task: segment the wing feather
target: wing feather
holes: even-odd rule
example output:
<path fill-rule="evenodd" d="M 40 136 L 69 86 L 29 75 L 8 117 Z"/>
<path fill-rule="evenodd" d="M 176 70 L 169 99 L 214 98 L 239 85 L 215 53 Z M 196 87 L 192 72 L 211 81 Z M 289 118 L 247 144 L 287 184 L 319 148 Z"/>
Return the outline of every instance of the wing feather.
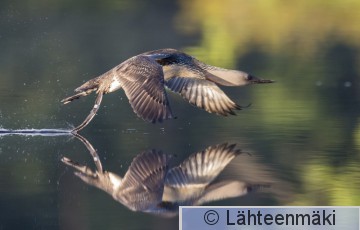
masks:
<path fill-rule="evenodd" d="M 241 150 L 235 148 L 235 145 L 230 145 L 226 143 L 223 144 L 209 147 L 205 150 L 192 155 L 186 160 L 177 167 L 170 169 L 166 177 L 166 186 L 175 187 L 183 187 L 200 186 L 204 187 L 213 181 L 218 175 L 229 163 L 236 156 L 241 153 Z"/>
<path fill-rule="evenodd" d="M 163 193 L 165 176 L 168 170 L 168 165 L 170 158 L 170 156 L 154 150 L 144 152 L 135 157 L 122 181 L 121 190 L 116 193 L 116 198 L 129 208 L 133 210 L 144 211 L 150 209 L 160 203 Z"/>
<path fill-rule="evenodd" d="M 238 105 L 234 102 L 214 83 L 207 80 L 198 78 L 177 77 L 173 77 L 164 83 L 169 89 L 179 94 L 190 103 L 196 106 L 205 110 L 210 113 L 217 113 L 215 114 L 226 116 L 230 114 L 235 115 L 234 110 L 240 110 L 241 106 Z"/>
<path fill-rule="evenodd" d="M 164 85 L 164 76 L 162 68 L 158 63 L 149 57 L 145 56 L 136 56 L 121 64 L 116 71 L 119 76 L 119 79 L 124 90 L 135 113 L 144 120 L 155 123 L 156 122 L 162 122 L 163 120 L 173 118 Z"/>

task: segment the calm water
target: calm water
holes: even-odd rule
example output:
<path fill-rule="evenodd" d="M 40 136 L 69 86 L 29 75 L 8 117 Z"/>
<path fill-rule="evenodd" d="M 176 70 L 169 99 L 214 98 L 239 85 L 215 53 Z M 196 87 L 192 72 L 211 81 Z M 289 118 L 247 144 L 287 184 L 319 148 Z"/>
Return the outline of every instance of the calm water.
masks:
<path fill-rule="evenodd" d="M 228 179 L 260 184 L 271 184 L 268 188 L 240 197 L 208 203 L 212 205 L 360 205 L 360 170 L 358 166 L 360 159 L 360 30 L 356 22 L 360 21 L 360 4 L 356 2 L 329 1 L 295 1 L 290 6 L 274 0 L 263 2 L 235 1 L 170 1 L 85 1 L 54 3 L 33 0 L 29 1 L 1 1 L 0 7 L 0 129 L 70 129 L 78 124 L 87 116 L 96 98 L 92 95 L 67 105 L 61 105 L 60 100 L 70 95 L 82 82 L 99 75 L 132 56 L 150 50 L 168 47 L 183 50 L 203 61 L 214 65 L 247 71 L 267 79 L 275 80 L 276 84 L 250 86 L 242 88 L 224 88 L 228 95 L 240 105 L 252 104 L 250 108 L 239 111 L 237 116 L 221 117 L 207 113 L 191 106 L 177 95 L 169 93 L 173 112 L 179 118 L 159 124 L 148 124 L 135 116 L 122 90 L 105 96 L 97 117 L 81 133 L 97 150 L 104 169 L 122 176 L 127 170 L 133 158 L 143 151 L 153 149 L 176 155 L 174 165 L 206 147 L 227 142 L 234 143 L 246 153 L 237 157 L 227 166 L 218 179 Z M 164 218 L 144 213 L 131 211 L 104 192 L 86 184 L 73 174 L 74 170 L 62 163 L 60 158 L 65 157 L 94 168 L 93 160 L 83 143 L 70 135 L 51 136 L 37 135 L 4 135 L 0 133 L 0 229 L 104 229 L 153 229 L 177 229 L 178 218 Z"/>

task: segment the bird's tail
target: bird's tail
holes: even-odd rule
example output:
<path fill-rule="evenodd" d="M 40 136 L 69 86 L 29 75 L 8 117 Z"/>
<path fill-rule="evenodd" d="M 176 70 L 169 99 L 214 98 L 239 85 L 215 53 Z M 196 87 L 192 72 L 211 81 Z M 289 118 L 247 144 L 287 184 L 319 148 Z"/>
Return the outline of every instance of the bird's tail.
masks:
<path fill-rule="evenodd" d="M 78 93 L 74 95 L 61 100 L 62 103 L 65 104 L 72 102 L 72 101 L 81 97 L 86 96 L 97 90 L 99 86 L 99 78 L 94 78 L 96 79 L 92 79 L 86 82 L 82 85 L 74 90 Z"/>

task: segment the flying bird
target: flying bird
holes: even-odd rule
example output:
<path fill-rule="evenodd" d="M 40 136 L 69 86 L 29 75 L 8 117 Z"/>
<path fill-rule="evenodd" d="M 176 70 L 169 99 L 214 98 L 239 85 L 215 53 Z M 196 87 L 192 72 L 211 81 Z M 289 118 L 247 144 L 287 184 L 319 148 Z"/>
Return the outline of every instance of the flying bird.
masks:
<path fill-rule="evenodd" d="M 94 149 L 86 139 L 77 134 L 77 136 L 87 147 L 93 157 L 96 167 L 95 171 L 68 158 L 63 157 L 62 162 L 76 169 L 75 175 L 88 184 L 96 187 L 108 193 L 114 199 L 133 211 L 139 211 L 169 217 L 177 215 L 180 205 L 200 205 L 212 201 L 242 196 L 251 191 L 266 185 L 249 184 L 238 180 L 222 180 L 214 182 L 217 177 L 232 160 L 242 152 L 233 145 L 227 143 L 211 146 L 202 151 L 192 154 L 179 165 L 174 167 L 170 167 L 171 156 L 158 151 L 152 150 L 143 152 L 136 156 L 123 177 L 111 172 L 103 170 L 101 163 Z"/>
<path fill-rule="evenodd" d="M 174 49 L 161 49 L 140 54 L 129 59 L 116 66 L 107 72 L 97 77 L 86 82 L 75 90 L 76 94 L 60 101 L 65 104 L 81 97 L 86 96 L 95 91 L 98 96 L 90 113 L 82 123 L 73 130 L 74 134 L 79 131 L 89 124 L 95 115 L 99 108 L 104 94 L 110 93 L 122 88 L 124 91 L 135 113 L 144 120 L 154 123 L 169 119 L 174 117 L 172 113 L 165 88 L 179 94 L 191 104 L 203 109 L 208 112 L 224 116 L 230 115 L 235 115 L 234 110 L 241 110 L 243 107 L 232 101 L 218 86 L 241 86 L 250 84 L 271 83 L 275 81 L 261 79 L 239 70 L 230 70 L 206 64 L 187 54 Z"/>

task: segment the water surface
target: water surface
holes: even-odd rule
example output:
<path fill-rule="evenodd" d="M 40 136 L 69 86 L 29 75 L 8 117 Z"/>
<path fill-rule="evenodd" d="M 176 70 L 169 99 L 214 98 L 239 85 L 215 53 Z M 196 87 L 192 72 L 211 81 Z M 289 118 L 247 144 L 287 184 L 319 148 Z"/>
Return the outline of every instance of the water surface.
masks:
<path fill-rule="evenodd" d="M 320 1 L 316 3 L 297 1 L 287 5 L 277 1 L 258 2 L 238 1 L 176 1 L 95 1 L 65 2 L 54 4 L 34 0 L 25 4 L 21 1 L 1 2 L 0 10 L 0 128 L 15 130 L 70 129 L 82 122 L 92 107 L 96 96 L 92 95 L 67 105 L 61 105 L 60 100 L 72 94 L 73 90 L 85 81 L 103 73 L 131 56 L 150 50 L 170 47 L 186 51 L 207 63 L 227 68 L 240 69 L 264 78 L 275 80 L 275 84 L 251 86 L 240 88 L 223 88 L 229 97 L 241 105 L 252 104 L 249 108 L 239 111 L 237 116 L 221 117 L 200 110 L 190 105 L 177 95 L 169 93 L 172 110 L 178 119 L 150 125 L 135 116 L 123 91 L 104 96 L 102 105 L 95 119 L 81 133 L 96 149 L 105 169 L 123 176 L 133 158 L 142 151 L 153 149 L 176 155 L 174 164 L 209 146 L 224 143 L 234 143 L 248 154 L 239 155 L 225 169 L 219 178 L 239 179 L 251 183 L 270 183 L 271 187 L 244 196 L 211 203 L 217 205 L 360 205 L 360 171 L 358 167 L 360 154 L 360 71 L 359 66 L 360 30 L 358 26 L 360 5 L 354 2 L 332 1 Z M 92 159 L 84 145 L 71 135 L 24 135 L 20 133 L 0 134 L 0 229 L 100 229 L 145 229 L 177 229 L 178 218 L 167 219 L 144 213 L 131 211 L 98 189 L 89 186 L 74 176 L 73 171 L 60 161 L 65 156 L 94 168 Z"/>

